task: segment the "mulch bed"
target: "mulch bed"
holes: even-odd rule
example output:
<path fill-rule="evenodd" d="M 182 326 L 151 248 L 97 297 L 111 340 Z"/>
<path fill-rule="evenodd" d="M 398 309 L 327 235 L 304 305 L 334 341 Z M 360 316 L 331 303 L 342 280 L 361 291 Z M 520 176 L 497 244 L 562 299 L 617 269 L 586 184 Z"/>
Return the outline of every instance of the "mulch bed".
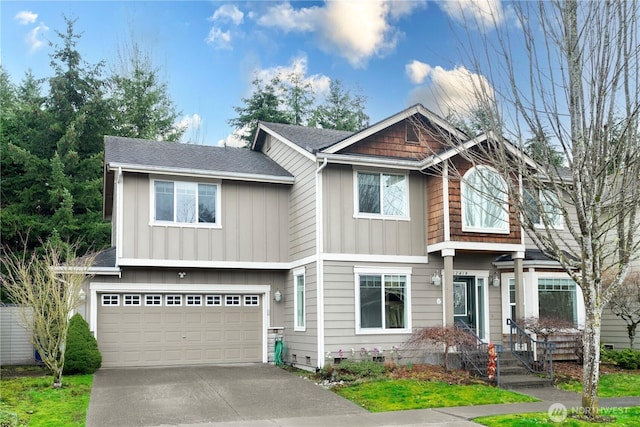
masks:
<path fill-rule="evenodd" d="M 574 362 L 554 362 L 553 366 L 554 370 L 554 375 L 556 378 L 556 382 L 565 382 L 573 380 L 576 381 L 582 381 L 582 365 Z M 600 367 L 600 374 L 603 375 L 614 373 L 623 373 L 640 375 L 640 370 L 627 370 L 619 368 L 613 365 L 601 364 Z"/>

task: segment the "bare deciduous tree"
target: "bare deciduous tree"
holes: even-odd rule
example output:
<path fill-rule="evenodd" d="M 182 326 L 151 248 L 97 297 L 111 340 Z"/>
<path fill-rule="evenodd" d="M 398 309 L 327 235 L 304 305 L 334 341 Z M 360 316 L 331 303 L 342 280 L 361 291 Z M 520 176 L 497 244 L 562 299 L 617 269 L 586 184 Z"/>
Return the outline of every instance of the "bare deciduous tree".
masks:
<path fill-rule="evenodd" d="M 7 272 L 2 278 L 2 284 L 13 302 L 21 307 L 22 321 L 32 332 L 31 340 L 46 367 L 51 371 L 54 377 L 53 388 L 62 388 L 62 378 L 67 331 L 71 314 L 80 301 L 81 289 L 94 258 L 90 256 L 76 258 L 74 248 L 62 243 L 45 243 L 40 250 L 30 253 L 26 251 L 18 252 L 5 248 L 2 255 L 2 260 Z"/>
<path fill-rule="evenodd" d="M 634 343 L 637 327 L 640 323 L 640 273 L 636 272 L 629 275 L 620 287 L 616 291 L 613 295 L 610 301 L 610 307 L 613 313 L 622 319 L 626 322 L 630 348 L 634 349 Z"/>
<path fill-rule="evenodd" d="M 466 26 L 466 40 L 473 71 L 484 77 L 473 82 L 489 82 L 491 86 L 476 85 L 470 104 L 483 112 L 483 135 L 477 137 L 473 149 L 459 151 L 469 165 L 491 165 L 505 180 L 504 193 L 497 196 L 494 182 L 478 185 L 477 190 L 509 207 L 511 217 L 516 217 L 533 243 L 561 266 L 582 289 L 585 309 L 582 406 L 588 416 L 597 417 L 599 408 L 597 393 L 599 379 L 601 318 L 603 310 L 629 274 L 632 261 L 638 257 L 640 235 L 637 216 L 640 210 L 640 147 L 638 128 L 640 92 L 638 2 L 585 2 L 559 1 L 520 2 L 511 3 L 510 16 L 517 19 L 517 25 L 505 25 L 502 11 L 494 13 L 493 27 L 486 27 L 487 10 L 483 10 L 483 19 Z M 526 142 L 534 138 L 543 139 L 541 147 L 555 147 L 565 158 L 564 166 L 554 161 L 553 153 L 538 153 L 536 161 L 520 153 L 526 153 Z M 462 163 L 444 162 L 450 179 L 463 179 Z M 450 147 L 460 147 L 465 141 L 462 137 L 440 134 Z M 423 127 L 421 132 L 433 132 L 431 128 Z"/>

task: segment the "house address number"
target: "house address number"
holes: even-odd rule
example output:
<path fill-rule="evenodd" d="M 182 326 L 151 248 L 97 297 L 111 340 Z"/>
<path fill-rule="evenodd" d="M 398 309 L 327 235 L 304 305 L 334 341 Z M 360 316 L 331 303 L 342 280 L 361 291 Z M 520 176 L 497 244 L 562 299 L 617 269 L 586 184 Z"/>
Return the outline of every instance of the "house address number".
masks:
<path fill-rule="evenodd" d="M 454 271 L 454 276 L 467 276 L 468 274 L 468 272 L 466 271 Z"/>

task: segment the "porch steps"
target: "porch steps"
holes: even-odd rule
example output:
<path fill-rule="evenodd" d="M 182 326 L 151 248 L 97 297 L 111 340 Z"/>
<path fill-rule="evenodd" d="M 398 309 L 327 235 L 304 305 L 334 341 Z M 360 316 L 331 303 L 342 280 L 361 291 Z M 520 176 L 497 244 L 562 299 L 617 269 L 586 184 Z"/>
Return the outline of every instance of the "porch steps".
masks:
<path fill-rule="evenodd" d="M 530 373 L 513 355 L 510 351 L 505 351 L 500 354 L 500 387 L 505 389 L 528 388 L 535 388 L 550 387 L 551 385 L 550 380 L 545 377 L 541 377 L 535 374 Z"/>

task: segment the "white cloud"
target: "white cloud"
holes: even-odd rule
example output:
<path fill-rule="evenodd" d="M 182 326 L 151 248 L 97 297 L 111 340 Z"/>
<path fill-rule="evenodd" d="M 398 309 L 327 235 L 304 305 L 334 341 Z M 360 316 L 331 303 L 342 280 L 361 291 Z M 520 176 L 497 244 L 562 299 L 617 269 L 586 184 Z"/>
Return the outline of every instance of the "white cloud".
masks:
<path fill-rule="evenodd" d="M 462 24 L 469 25 L 482 31 L 488 29 L 490 29 L 502 23 L 505 18 L 505 13 L 503 9 L 501 0 L 445 0 L 438 3 L 441 9 L 454 20 Z"/>
<path fill-rule="evenodd" d="M 292 7 L 290 3 L 286 2 L 268 8 L 268 12 L 257 19 L 257 24 L 267 27 L 274 27 L 282 30 L 286 32 L 311 32 L 316 30 L 317 22 L 323 19 L 323 9 L 316 6 L 297 10 Z"/>
<path fill-rule="evenodd" d="M 232 37 L 230 31 L 223 31 L 217 27 L 212 27 L 205 41 L 212 46 L 217 49 L 223 49 L 232 50 L 232 43 L 231 45 Z"/>
<path fill-rule="evenodd" d="M 240 130 L 228 135 L 225 139 L 218 141 L 218 146 L 239 147 L 246 147 L 246 141 L 240 138 L 244 131 Z"/>
<path fill-rule="evenodd" d="M 430 79 L 429 83 L 413 90 L 410 95 L 410 104 L 420 103 L 436 113 L 445 116 L 452 111 L 461 116 L 468 115 L 478 104 L 476 94 L 492 99 L 494 95 L 493 88 L 484 76 L 473 73 L 462 66 L 447 70 L 439 66 L 433 67 L 425 64 L 428 68 L 428 73 L 424 76 Z"/>
<path fill-rule="evenodd" d="M 214 13 L 209 19 L 210 21 L 217 22 L 225 22 L 229 21 L 236 25 L 243 23 L 244 13 L 237 8 L 237 6 L 229 4 L 225 4 L 217 9 Z"/>
<path fill-rule="evenodd" d="M 431 67 L 427 64 L 416 60 L 415 60 L 405 66 L 405 70 L 411 81 L 415 84 L 420 84 L 424 82 L 424 80 L 431 71 Z"/>
<path fill-rule="evenodd" d="M 34 52 L 44 46 L 45 42 L 40 38 L 50 29 L 45 24 L 41 23 L 41 24 L 37 26 L 28 33 L 25 39 L 26 42 L 29 47 L 30 52 Z"/>
<path fill-rule="evenodd" d="M 315 6 L 297 9 L 287 2 L 269 8 L 266 14 L 257 19 L 259 25 L 277 28 L 286 32 L 309 32 L 315 34 L 323 50 L 343 57 L 355 68 L 364 67 L 372 56 L 383 56 L 394 49 L 401 34 L 399 30 L 392 25 L 391 21 L 407 15 L 416 8 L 424 5 L 424 1 L 392 2 L 377 0 L 365 1 L 327 1 L 323 7 Z"/>
<path fill-rule="evenodd" d="M 19 11 L 14 17 L 14 19 L 18 21 L 20 25 L 25 25 L 34 23 L 37 20 L 38 14 L 35 13 L 30 11 Z"/>
<path fill-rule="evenodd" d="M 277 76 L 283 83 L 290 83 L 292 74 L 300 76 L 302 80 L 301 83 L 310 85 L 312 90 L 315 94 L 323 94 L 328 92 L 330 84 L 330 78 L 321 74 L 307 75 L 307 58 L 304 54 L 294 58 L 288 66 L 280 66 L 258 70 L 255 74 L 263 81 L 268 82 Z"/>
<path fill-rule="evenodd" d="M 185 116 L 176 123 L 176 127 L 180 129 L 184 132 L 182 136 L 181 141 L 187 143 L 198 143 L 200 138 L 200 133 L 202 125 L 202 119 L 200 115 L 196 113 Z"/>

